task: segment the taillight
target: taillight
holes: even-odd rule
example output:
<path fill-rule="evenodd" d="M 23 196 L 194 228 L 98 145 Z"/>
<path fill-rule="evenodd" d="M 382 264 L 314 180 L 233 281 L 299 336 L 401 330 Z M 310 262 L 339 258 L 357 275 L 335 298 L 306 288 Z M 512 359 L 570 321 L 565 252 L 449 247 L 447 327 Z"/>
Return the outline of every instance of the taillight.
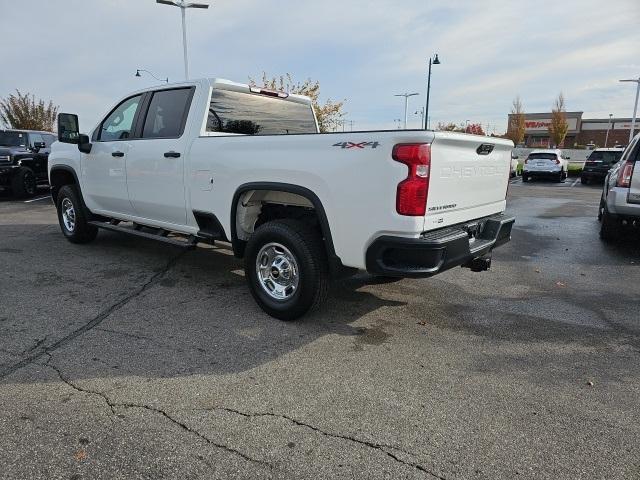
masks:
<path fill-rule="evenodd" d="M 624 165 L 620 169 L 617 180 L 616 185 L 617 187 L 630 188 L 631 179 L 633 172 L 634 167 L 634 163 L 630 161 L 626 161 Z"/>
<path fill-rule="evenodd" d="M 559 158 L 557 156 L 555 159 L 556 164 L 558 164 L 558 166 L 561 162 Z"/>
<path fill-rule="evenodd" d="M 528 164 L 529 158 L 528 156 L 526 159 L 525 157 L 524 164 Z"/>
<path fill-rule="evenodd" d="M 423 216 L 426 211 L 426 206 L 428 193 L 431 155 L 430 144 L 399 144 L 394 146 L 392 154 L 393 159 L 408 166 L 408 174 L 407 178 L 400 182 L 397 187 L 396 206 L 397 213 L 401 215 L 412 216 Z"/>

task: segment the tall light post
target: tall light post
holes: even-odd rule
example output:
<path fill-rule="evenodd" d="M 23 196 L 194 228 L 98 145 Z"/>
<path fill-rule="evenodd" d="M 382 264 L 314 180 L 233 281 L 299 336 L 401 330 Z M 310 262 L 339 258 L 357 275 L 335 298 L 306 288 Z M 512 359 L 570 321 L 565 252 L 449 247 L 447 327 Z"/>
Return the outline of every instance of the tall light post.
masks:
<path fill-rule="evenodd" d="M 405 131 L 407 129 L 408 113 L 408 98 L 412 96 L 416 96 L 420 94 L 418 93 L 414 93 L 408 94 L 410 93 L 406 93 L 402 94 L 397 94 L 393 96 L 400 97 L 404 97 L 405 101 L 404 118 L 404 127 Z"/>
<path fill-rule="evenodd" d="M 636 119 L 637 110 L 638 104 L 638 100 L 640 92 L 640 77 L 637 79 L 628 79 L 620 80 L 620 82 L 635 82 L 637 85 L 633 115 L 630 133 L 629 140 L 629 144 L 632 141 L 634 134 Z"/>
<path fill-rule="evenodd" d="M 183 43 L 184 68 L 185 76 L 185 80 L 189 79 L 188 65 L 187 46 L 186 23 L 186 17 L 185 12 L 187 8 L 209 9 L 209 4 L 187 2 L 184 0 L 156 0 L 157 3 L 162 4 L 179 7 L 181 10 L 182 23 Z"/>
<path fill-rule="evenodd" d="M 431 73 L 432 65 L 438 65 L 442 62 L 440 62 L 437 53 L 433 58 L 429 57 L 428 80 L 427 92 L 426 96 L 425 117 L 425 122 L 424 129 L 427 130 L 429 121 L 429 107 L 430 89 Z"/>
<path fill-rule="evenodd" d="M 167 77 L 163 79 L 158 77 L 151 72 L 147 70 L 143 69 L 137 69 L 136 72 L 135 77 L 142 77 L 141 73 L 139 72 L 144 72 L 148 74 L 155 79 L 159 81 L 164 81 L 162 82 L 168 83 L 169 81 L 168 77 Z"/>
<path fill-rule="evenodd" d="M 613 114 L 610 113 L 609 115 L 609 119 L 608 126 L 606 134 L 604 148 L 607 148 L 609 132 L 610 132 L 612 119 Z"/>

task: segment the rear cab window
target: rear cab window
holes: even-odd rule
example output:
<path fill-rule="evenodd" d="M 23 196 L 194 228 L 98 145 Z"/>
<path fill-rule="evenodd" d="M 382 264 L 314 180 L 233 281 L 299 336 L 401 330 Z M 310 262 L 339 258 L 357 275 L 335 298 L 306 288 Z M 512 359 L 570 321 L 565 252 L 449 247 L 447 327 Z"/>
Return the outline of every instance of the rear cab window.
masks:
<path fill-rule="evenodd" d="M 150 102 L 144 123 L 142 138 L 179 138 L 183 133 L 193 93 L 193 88 L 178 88 L 180 89 L 163 90 L 154 92 Z"/>
<path fill-rule="evenodd" d="M 226 134 L 263 135 L 312 134 L 318 133 L 314 114 L 311 105 L 281 98 L 262 94 L 213 88 L 209 108 L 206 126 L 206 132 L 212 132 Z"/>

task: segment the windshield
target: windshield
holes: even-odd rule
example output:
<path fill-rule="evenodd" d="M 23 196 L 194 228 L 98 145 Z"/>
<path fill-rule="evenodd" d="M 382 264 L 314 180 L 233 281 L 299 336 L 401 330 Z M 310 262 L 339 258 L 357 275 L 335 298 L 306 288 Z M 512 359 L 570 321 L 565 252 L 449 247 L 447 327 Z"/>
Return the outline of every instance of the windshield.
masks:
<path fill-rule="evenodd" d="M 589 155 L 588 161 L 592 162 L 597 161 L 601 161 L 602 163 L 611 164 L 615 163 L 621 158 L 623 151 L 594 151 Z"/>
<path fill-rule="evenodd" d="M 26 147 L 27 137 L 26 133 L 18 132 L 0 131 L 0 146 L 20 147 Z"/>
<path fill-rule="evenodd" d="M 553 153 L 534 153 L 529 155 L 529 159 L 538 159 L 555 160 L 557 159 L 557 155 Z"/>

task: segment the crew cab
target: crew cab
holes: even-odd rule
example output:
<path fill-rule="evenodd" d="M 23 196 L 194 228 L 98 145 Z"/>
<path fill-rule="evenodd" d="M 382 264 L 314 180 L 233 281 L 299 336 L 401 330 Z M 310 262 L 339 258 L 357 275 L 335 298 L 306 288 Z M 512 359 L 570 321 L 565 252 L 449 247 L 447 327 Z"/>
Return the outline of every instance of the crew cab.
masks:
<path fill-rule="evenodd" d="M 272 316 L 286 320 L 296 319 L 325 299 L 330 279 L 365 270 L 374 275 L 397 277 L 428 277 L 460 265 L 478 272 L 489 268 L 493 249 L 509 241 L 514 219 L 504 215 L 513 143 L 509 140 L 448 132 L 404 130 L 320 133 L 310 98 L 217 79 L 204 79 L 138 91 L 117 102 L 91 132 L 81 135 L 75 114 L 59 114 L 58 139 L 50 158 L 51 190 L 63 234 L 72 242 L 83 243 L 94 240 L 100 227 L 175 243 L 180 235 L 192 246 L 199 242 L 229 242 L 236 257 L 243 258 L 249 290 L 262 309 Z"/>
<path fill-rule="evenodd" d="M 550 178 L 560 182 L 564 181 L 568 175 L 568 159 L 563 156 L 561 150 L 557 149 L 541 149 L 531 151 L 525 160 L 522 173 L 523 182 L 527 182 L 531 179 L 536 178 Z"/>
<path fill-rule="evenodd" d="M 637 134 L 624 151 L 620 159 L 613 167 L 606 176 L 600 203 L 598 218 L 601 222 L 600 237 L 605 241 L 614 241 L 620 238 L 625 228 L 640 228 L 640 175 L 639 171 L 640 157 L 640 134 Z"/>
<path fill-rule="evenodd" d="M 29 130 L 8 129 L 10 130 L 0 130 L 0 188 L 12 190 L 13 195 L 19 198 L 27 198 L 36 194 L 38 184 L 46 184 L 48 179 L 47 163 L 51 145 L 56 139 L 55 134 L 49 132 Z"/>

